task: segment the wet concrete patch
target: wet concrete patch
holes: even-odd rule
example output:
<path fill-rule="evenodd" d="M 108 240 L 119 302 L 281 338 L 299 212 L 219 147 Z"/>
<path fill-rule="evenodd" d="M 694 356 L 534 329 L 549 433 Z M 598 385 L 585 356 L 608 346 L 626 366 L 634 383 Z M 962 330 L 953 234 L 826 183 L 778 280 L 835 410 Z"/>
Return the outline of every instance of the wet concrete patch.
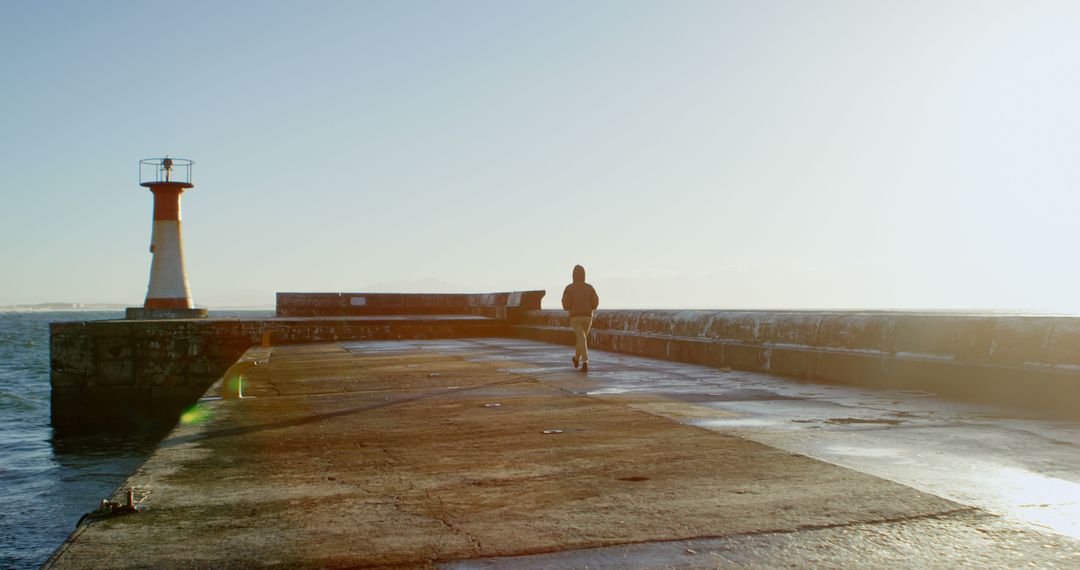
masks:
<path fill-rule="evenodd" d="M 719 537 L 625 545 L 506 558 L 465 560 L 438 564 L 439 568 L 447 570 L 546 570 L 552 568 L 588 568 L 594 570 L 633 568 L 873 568 L 915 569 L 934 568 L 985 568 L 1008 567 L 1073 568 L 1080 564 L 1080 551 L 1074 541 L 1042 535 L 1013 522 L 973 510 L 962 510 L 945 515 L 781 532 L 769 532 Z"/>
<path fill-rule="evenodd" d="M 717 369 L 686 364 L 661 363 L 655 367 L 650 359 L 597 351 L 593 358 L 602 374 L 591 374 L 587 393 L 598 397 L 631 401 L 664 392 L 670 405 L 654 402 L 630 404 L 636 408 L 694 425 L 741 436 L 939 494 L 967 504 L 1014 516 L 1039 526 L 1080 538 L 1080 494 L 1071 506 L 1073 482 L 1080 486 L 1080 426 L 1021 415 L 1004 409 L 939 399 L 935 393 L 921 390 L 874 390 L 787 380 L 758 373 L 722 374 Z M 752 399 L 723 401 L 715 395 L 740 390 L 763 390 L 780 398 Z M 553 347 L 540 358 L 531 353 L 522 360 L 559 368 L 564 347 Z M 1060 489 L 1065 500 L 1032 498 L 1038 488 Z"/>
<path fill-rule="evenodd" d="M 418 346 L 414 343 L 401 341 L 368 341 L 364 342 L 346 342 L 338 343 L 341 347 L 353 354 L 359 356 L 365 356 L 374 354 L 391 353 L 395 353 L 418 350 Z"/>
<path fill-rule="evenodd" d="M 754 401 L 795 400 L 792 396 L 781 395 L 768 390 L 747 388 L 725 390 L 721 392 L 685 390 L 681 391 L 667 391 L 663 390 L 649 391 L 658 396 L 689 403 L 729 402 Z"/>
<path fill-rule="evenodd" d="M 709 428 L 759 428 L 774 427 L 780 425 L 780 421 L 762 418 L 720 418 L 716 419 L 711 419 L 694 421 L 693 425 Z"/>

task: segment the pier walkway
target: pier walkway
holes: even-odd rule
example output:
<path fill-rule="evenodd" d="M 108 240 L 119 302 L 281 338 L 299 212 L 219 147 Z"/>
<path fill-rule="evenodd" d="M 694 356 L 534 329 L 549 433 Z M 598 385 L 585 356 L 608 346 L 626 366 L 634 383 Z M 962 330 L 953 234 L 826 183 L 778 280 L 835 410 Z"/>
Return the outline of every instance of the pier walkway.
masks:
<path fill-rule="evenodd" d="M 248 355 L 264 361 L 244 375 L 243 399 L 220 399 L 213 387 L 115 496 L 114 501 L 133 489 L 142 512 L 93 522 L 78 529 L 48 564 L 53 568 L 340 567 L 550 568 L 661 567 L 1074 567 L 1080 564 L 1080 458 L 1080 427 L 1004 417 L 989 408 L 943 402 L 926 393 L 871 391 L 803 383 L 757 374 L 596 351 L 588 376 L 571 369 L 567 347 L 516 339 L 491 339 L 347 342 L 253 348 Z"/>

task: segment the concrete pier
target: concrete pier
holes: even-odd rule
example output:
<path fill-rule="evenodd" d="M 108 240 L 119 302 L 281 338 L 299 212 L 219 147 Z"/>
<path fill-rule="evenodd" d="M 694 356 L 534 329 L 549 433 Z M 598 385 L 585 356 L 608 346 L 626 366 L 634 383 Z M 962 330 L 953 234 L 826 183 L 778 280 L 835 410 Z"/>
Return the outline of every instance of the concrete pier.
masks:
<path fill-rule="evenodd" d="M 884 389 L 922 390 L 960 400 L 1005 405 L 1076 421 L 1080 415 L 1080 319 L 1069 317 L 850 312 L 729 311 L 599 311 L 590 334 L 590 345 L 601 349 L 689 363 L 767 373 L 818 382 Z M 573 342 L 564 311 L 539 311 L 543 290 L 477 294 L 278 293 L 277 318 L 249 319 L 196 319 L 54 323 L 51 332 L 52 423 L 59 429 L 138 427 L 153 423 L 170 423 L 248 348 L 261 344 L 291 344 L 339 341 L 489 337 L 525 338 L 565 344 Z"/>
<path fill-rule="evenodd" d="M 142 467 L 117 490 L 116 501 L 132 489 L 141 512 L 95 521 L 78 529 L 49 562 L 51 568 L 334 567 L 456 568 L 659 567 L 1074 567 L 1080 562 L 1080 544 L 1068 532 L 998 515 L 992 505 L 849 466 L 819 460 L 792 439 L 770 443 L 759 425 L 752 433 L 745 430 L 751 403 L 818 411 L 834 398 L 845 415 L 790 417 L 791 426 L 815 426 L 835 437 L 864 435 L 868 429 L 897 429 L 920 415 L 921 395 L 892 394 L 894 412 L 881 410 L 868 392 L 844 397 L 766 376 L 597 351 L 588 376 L 571 369 L 563 347 L 530 341 L 494 339 L 341 342 L 255 348 L 262 363 L 245 374 L 242 399 L 221 399 L 213 386 Z M 1024 442 L 1056 481 L 1080 483 L 1080 468 Z M 1055 424 L 1047 428 L 1049 448 L 1080 445 L 1077 429 Z M 984 460 L 1014 461 L 983 447 Z M 958 482 L 974 475 L 957 471 Z"/>
<path fill-rule="evenodd" d="M 374 316 L 242 319 L 135 320 L 52 323 L 51 328 L 52 424 L 59 430 L 144 428 L 156 424 L 173 424 L 182 409 L 190 405 L 250 347 L 268 344 L 401 339 L 455 338 L 506 334 L 504 321 L 469 315 L 425 315 L 421 316 Z"/>
<path fill-rule="evenodd" d="M 181 410 L 190 405 L 251 346 L 345 341 L 508 336 L 507 325 L 525 311 L 539 309 L 543 290 L 481 294 L 278 293 L 278 318 L 181 319 L 101 321 L 52 323 L 50 329 L 52 425 L 59 430 L 114 429 L 143 429 L 161 424 L 172 425 Z"/>

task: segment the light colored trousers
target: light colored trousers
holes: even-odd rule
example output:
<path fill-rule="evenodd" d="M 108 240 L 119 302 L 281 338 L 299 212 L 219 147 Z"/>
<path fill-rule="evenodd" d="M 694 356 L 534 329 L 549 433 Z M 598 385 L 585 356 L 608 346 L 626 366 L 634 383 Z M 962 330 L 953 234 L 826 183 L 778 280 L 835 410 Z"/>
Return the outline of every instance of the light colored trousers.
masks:
<path fill-rule="evenodd" d="M 588 362 L 588 358 L 587 335 L 591 327 L 592 320 L 592 316 L 579 316 L 570 318 L 570 324 L 576 338 L 576 344 L 575 357 L 584 362 Z"/>

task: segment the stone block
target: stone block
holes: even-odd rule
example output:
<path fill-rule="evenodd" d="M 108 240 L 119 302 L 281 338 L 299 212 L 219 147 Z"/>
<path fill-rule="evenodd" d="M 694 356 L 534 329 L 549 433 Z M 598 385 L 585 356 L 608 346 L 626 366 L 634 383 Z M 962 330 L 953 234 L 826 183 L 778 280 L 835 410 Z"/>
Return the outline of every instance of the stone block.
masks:
<path fill-rule="evenodd" d="M 277 314 L 284 317 L 325 316 L 388 315 L 464 314 L 472 313 L 474 308 L 485 307 L 485 313 L 506 315 L 506 307 L 511 305 L 520 310 L 538 310 L 545 291 L 521 291 L 480 294 L 409 294 L 387 293 L 277 293 Z"/>
<path fill-rule="evenodd" d="M 1048 348 L 1056 319 L 1050 318 L 1022 318 L 1004 317 L 996 320 L 993 339 L 989 350 L 988 361 L 1003 365 L 1024 365 L 1025 362 L 1050 364 L 1063 354 L 1054 356 Z"/>
<path fill-rule="evenodd" d="M 710 312 L 696 311 L 679 311 L 671 314 L 670 318 L 672 322 L 670 330 L 672 335 L 684 337 L 695 338 L 704 336 L 706 327 L 712 316 Z"/>
<path fill-rule="evenodd" d="M 820 351 L 814 363 L 814 373 L 813 380 L 857 386 L 876 386 L 882 384 L 883 375 L 886 369 L 884 357 L 880 356 L 840 352 Z"/>
<path fill-rule="evenodd" d="M 707 327 L 706 337 L 729 342 L 748 344 L 757 343 L 757 331 L 759 327 L 759 317 L 753 313 L 745 312 L 721 312 L 710 321 Z"/>
<path fill-rule="evenodd" d="M 50 351 L 51 361 L 51 369 L 55 371 L 61 371 L 74 374 L 91 375 L 95 373 L 95 361 L 92 340 L 87 337 L 81 338 L 71 338 L 57 339 L 52 342 Z"/>
<path fill-rule="evenodd" d="M 189 375 L 194 377 L 209 376 L 219 377 L 229 366 L 240 357 L 231 360 L 225 359 L 213 359 L 206 357 L 191 358 L 188 362 L 187 371 Z"/>
<path fill-rule="evenodd" d="M 729 366 L 735 369 L 753 371 L 762 371 L 766 369 L 766 357 L 767 349 L 758 346 L 734 343 L 726 343 L 723 351 L 724 359 L 724 365 Z"/>
<path fill-rule="evenodd" d="M 765 313 L 758 321 L 757 331 L 755 338 L 761 343 L 790 345 L 811 347 L 819 345 L 818 332 L 824 317 L 818 314 L 796 313 Z"/>
<path fill-rule="evenodd" d="M 667 358 L 669 353 L 670 339 L 665 337 L 654 335 L 622 335 L 617 342 L 629 348 L 628 353 L 636 355 L 662 359 Z M 594 344 L 595 348 L 604 349 L 614 341 L 610 336 L 601 331 L 592 332 L 592 338 L 598 340 Z M 571 340 L 574 337 L 571 331 Z"/>
<path fill-rule="evenodd" d="M 689 362 L 705 366 L 718 367 L 724 366 L 724 344 L 709 340 L 703 340 L 695 343 L 695 347 L 692 353 L 692 358 Z"/>
<path fill-rule="evenodd" d="M 723 365 L 723 344 L 715 341 L 702 339 L 682 340 L 676 341 L 679 346 L 675 351 L 668 352 L 675 355 L 675 359 L 684 362 L 705 366 L 719 366 Z"/>
<path fill-rule="evenodd" d="M 93 426 L 97 428 L 129 428 L 147 424 L 145 419 L 152 416 L 151 393 L 149 388 L 127 387 L 100 388 L 54 389 L 51 400 L 51 424 L 60 430 L 71 429 L 82 429 L 86 426 Z"/>
<path fill-rule="evenodd" d="M 1052 365 L 1068 365 L 1080 367 L 1080 319 L 1070 318 L 1058 318 L 1048 321 L 1050 325 L 1046 338 L 1045 348 L 1041 352 L 1042 356 L 1041 361 Z M 1001 347 L 999 342 L 999 351 Z"/>
<path fill-rule="evenodd" d="M 593 324 L 594 328 L 623 332 L 632 332 L 637 331 L 641 312 L 635 311 L 599 311 L 594 318 Z M 530 321 L 549 326 L 553 325 L 555 311 L 551 311 L 544 314 L 529 313 L 528 317 Z M 568 317 L 564 319 L 564 325 L 568 323 Z"/>
<path fill-rule="evenodd" d="M 671 318 L 672 311 L 645 311 L 640 313 L 636 324 L 636 328 L 633 332 L 644 335 L 671 335 L 673 328 Z"/>
<path fill-rule="evenodd" d="M 161 413 L 175 416 L 179 412 L 193 405 L 206 391 L 212 381 L 203 385 L 175 385 L 155 387 L 151 390 L 151 402 L 153 407 Z"/>
<path fill-rule="evenodd" d="M 88 386 L 101 387 L 135 386 L 135 381 L 133 363 L 130 359 L 122 360 L 99 360 L 96 365 L 95 374 L 91 377 L 87 384 Z"/>
<path fill-rule="evenodd" d="M 884 353 L 891 352 L 893 335 L 897 319 L 886 315 L 858 314 L 841 314 L 831 313 L 821 317 L 817 338 L 806 345 L 813 347 L 874 351 Z"/>
<path fill-rule="evenodd" d="M 809 350 L 780 348 L 772 347 L 770 357 L 770 371 L 775 374 L 798 378 L 818 378 L 818 362 L 821 357 L 819 351 Z"/>
<path fill-rule="evenodd" d="M 942 380 L 951 377 L 958 378 L 955 374 L 956 365 L 952 362 L 946 361 L 905 358 L 890 358 L 885 365 L 885 375 L 888 387 L 892 389 L 903 390 L 916 390 L 939 394 L 949 389 Z"/>
<path fill-rule="evenodd" d="M 926 354 L 950 357 L 957 360 L 985 362 L 989 360 L 994 337 L 995 317 L 977 317 L 930 315 L 902 315 L 897 317 L 893 348 L 898 353 Z"/>
<path fill-rule="evenodd" d="M 50 383 L 54 390 L 58 388 L 62 389 L 77 388 L 82 388 L 87 386 L 92 376 L 89 375 L 74 373 L 56 369 L 54 368 L 50 374 Z"/>
<path fill-rule="evenodd" d="M 133 340 L 130 336 L 96 335 L 93 340 L 94 348 L 94 359 L 99 362 L 108 361 L 121 361 L 126 360 L 130 361 L 133 356 Z"/>

